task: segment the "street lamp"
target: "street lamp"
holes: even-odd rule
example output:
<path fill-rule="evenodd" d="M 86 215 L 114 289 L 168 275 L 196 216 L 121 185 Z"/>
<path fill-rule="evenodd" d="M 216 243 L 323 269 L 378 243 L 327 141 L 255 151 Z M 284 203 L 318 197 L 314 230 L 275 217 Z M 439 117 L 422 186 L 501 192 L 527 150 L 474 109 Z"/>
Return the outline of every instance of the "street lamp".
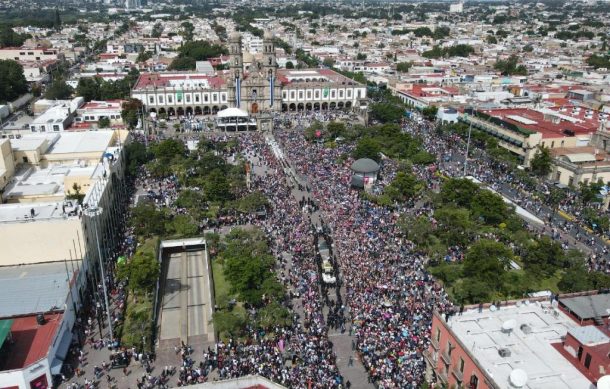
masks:
<path fill-rule="evenodd" d="M 105 277 L 104 266 L 98 233 L 97 224 L 95 221 L 102 214 L 103 210 L 101 207 L 93 206 L 85 210 L 85 214 L 93 221 L 93 228 L 95 232 L 96 242 L 101 273 L 102 282 L 108 322 L 111 342 L 113 342 L 114 338 L 112 326 L 112 322 L 107 290 Z"/>

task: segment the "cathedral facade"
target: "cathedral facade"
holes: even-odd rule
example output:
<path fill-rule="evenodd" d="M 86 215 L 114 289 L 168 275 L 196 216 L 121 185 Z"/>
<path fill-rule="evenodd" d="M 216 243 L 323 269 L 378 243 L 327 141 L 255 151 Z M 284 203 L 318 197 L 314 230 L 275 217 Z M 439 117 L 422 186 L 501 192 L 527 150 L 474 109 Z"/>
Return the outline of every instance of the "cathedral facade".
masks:
<path fill-rule="evenodd" d="M 321 111 L 339 109 L 353 110 L 366 107 L 366 86 L 329 69 L 278 69 L 273 38 L 271 32 L 264 32 L 262 57 L 245 66 L 240 33 L 233 33 L 229 40 L 229 70 L 218 71 L 213 75 L 194 72 L 176 72 L 142 73 L 132 90 L 131 96 L 142 101 L 147 111 L 170 116 L 213 115 L 227 108 L 238 108 L 251 116 L 274 112 Z"/>

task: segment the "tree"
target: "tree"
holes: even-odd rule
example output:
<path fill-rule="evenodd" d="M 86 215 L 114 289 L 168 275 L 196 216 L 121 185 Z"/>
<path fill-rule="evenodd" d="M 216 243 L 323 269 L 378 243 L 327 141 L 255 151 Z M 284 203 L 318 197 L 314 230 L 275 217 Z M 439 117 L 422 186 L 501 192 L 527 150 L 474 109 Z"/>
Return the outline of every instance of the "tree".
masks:
<path fill-rule="evenodd" d="M 56 7 L 55 9 L 53 25 L 53 28 L 58 31 L 61 29 L 62 22 L 61 21 L 59 10 Z"/>
<path fill-rule="evenodd" d="M 83 97 L 86 102 L 93 100 L 97 100 L 101 99 L 100 90 L 100 84 L 96 78 L 90 77 L 84 77 L 79 79 L 76 90 L 76 95 Z"/>
<path fill-rule="evenodd" d="M 459 207 L 471 208 L 470 207 L 472 200 L 479 191 L 479 187 L 471 181 L 466 179 L 452 178 L 446 180 L 441 188 L 440 197 L 441 202 L 445 204 L 453 204 Z"/>
<path fill-rule="evenodd" d="M 436 120 L 436 116 L 438 111 L 438 107 L 437 107 L 433 105 L 423 108 L 422 113 L 422 114 L 427 120 L 431 121 Z"/>
<path fill-rule="evenodd" d="M 560 244 L 552 240 L 548 236 L 544 236 L 528 246 L 526 253 L 523 257 L 524 268 L 537 276 L 544 276 L 548 277 L 553 276 L 558 267 L 562 266 L 564 261 L 565 255 Z"/>
<path fill-rule="evenodd" d="M 405 201 L 413 198 L 423 191 L 425 187 L 423 182 L 417 179 L 417 178 L 414 174 L 401 171 L 400 170 L 390 184 L 384 189 L 384 193 L 390 197 L 392 201 Z"/>
<path fill-rule="evenodd" d="M 143 107 L 142 102 L 138 99 L 130 98 L 123 102 L 121 114 L 124 123 L 131 129 L 135 128 L 139 121 L 141 111 Z"/>
<path fill-rule="evenodd" d="M 142 251 L 138 250 L 134 256 L 127 262 L 120 264 L 117 273 L 119 279 L 129 280 L 129 286 L 136 291 L 145 293 L 149 293 L 153 291 L 160 273 L 160 267 L 159 263 L 155 257 L 154 252 Z"/>
<path fill-rule="evenodd" d="M 163 31 L 163 27 L 161 23 L 157 22 L 153 27 L 151 34 L 151 37 L 155 38 L 159 38 L 161 35 Z"/>
<path fill-rule="evenodd" d="M 144 144 L 137 142 L 131 142 L 125 146 L 125 153 L 127 160 L 127 172 L 132 176 L 136 174 L 138 168 L 147 162 L 150 158 L 149 154 Z"/>
<path fill-rule="evenodd" d="M 176 215 L 170 223 L 166 226 L 166 230 L 175 237 L 179 237 L 183 238 L 192 237 L 198 234 L 199 229 L 192 219 L 189 215 Z"/>
<path fill-rule="evenodd" d="M 363 53 L 359 53 L 358 52 L 356 60 L 357 59 L 358 60 L 366 60 L 367 56 L 367 55 Z"/>
<path fill-rule="evenodd" d="M 330 139 L 334 139 L 336 138 L 344 135 L 346 131 L 346 127 L 344 123 L 343 122 L 331 121 L 331 122 L 327 124 L 326 131 Z"/>
<path fill-rule="evenodd" d="M 323 60 L 323 65 L 329 68 L 332 68 L 334 66 L 335 62 L 331 57 L 328 57 Z"/>
<path fill-rule="evenodd" d="M 542 146 L 538 146 L 538 150 L 530 162 L 530 168 L 534 174 L 540 177 L 546 177 L 551 171 L 553 162 L 550 150 L 549 148 Z"/>
<path fill-rule="evenodd" d="M 589 274 L 583 262 L 582 263 L 576 264 L 576 263 L 566 269 L 559 282 L 558 281 L 558 286 L 562 292 L 568 293 L 582 291 L 591 290 L 593 287 L 591 280 L 589 278 Z"/>
<path fill-rule="evenodd" d="M 232 337 L 233 336 L 238 336 L 244 332 L 247 322 L 246 317 L 239 312 L 217 311 L 213 313 L 213 317 L 214 329 L 221 334 L 227 334 Z"/>
<path fill-rule="evenodd" d="M 194 36 L 194 28 L 193 24 L 187 21 L 186 21 L 181 24 L 182 29 L 180 33 L 186 41 L 192 41 Z"/>
<path fill-rule="evenodd" d="M 496 44 L 498 43 L 497 38 L 493 35 L 487 35 L 485 41 L 486 39 L 486 43 L 491 44 Z"/>
<path fill-rule="evenodd" d="M 396 70 L 399 72 L 403 72 L 405 73 L 409 71 L 413 64 L 412 62 L 401 62 L 396 64 Z"/>
<path fill-rule="evenodd" d="M 492 225 L 497 225 L 506 220 L 509 215 L 509 210 L 501 196 L 498 195 L 488 190 L 479 190 L 472 200 L 471 207 L 473 217 L 481 218 L 485 224 Z"/>
<path fill-rule="evenodd" d="M 151 147 L 151 150 L 155 157 L 160 160 L 164 163 L 167 163 L 173 159 L 177 156 L 185 156 L 186 150 L 184 143 L 182 141 L 174 139 L 167 139 L 159 143 L 158 143 Z"/>
<path fill-rule="evenodd" d="M 47 89 L 45 96 L 46 99 L 55 100 L 61 100 L 70 98 L 73 92 L 73 88 L 68 85 L 67 84 L 64 79 L 60 78 L 56 78 Z"/>
<path fill-rule="evenodd" d="M 136 59 L 136 62 L 139 63 L 148 61 L 151 57 L 152 58 L 153 53 L 149 51 L 141 51 L 138 55 Z"/>
<path fill-rule="evenodd" d="M 222 202 L 227 201 L 231 199 L 231 193 L 229 183 L 225 174 L 219 169 L 216 169 L 208 175 L 206 180 L 204 184 L 204 189 L 206 197 L 211 201 L 218 201 Z"/>
<path fill-rule="evenodd" d="M 438 238 L 449 246 L 456 246 L 466 247 L 470 241 L 474 226 L 471 220 L 469 211 L 463 208 L 447 207 L 443 207 L 437 209 L 434 213 L 434 217 L 437 222 Z"/>
<path fill-rule="evenodd" d="M 519 57 L 513 53 L 507 60 L 499 60 L 494 64 L 494 68 L 500 72 L 505 75 L 527 75 L 527 69 L 522 65 L 518 65 L 519 61 Z"/>
<path fill-rule="evenodd" d="M 497 291 L 502 284 L 503 276 L 506 272 L 509 266 L 513 256 L 512 250 L 500 242 L 486 239 L 481 239 L 470 246 L 466 254 L 463 268 L 464 276 L 474 280 L 478 280 L 486 284 L 491 291 Z"/>
<path fill-rule="evenodd" d="M 0 103 L 4 103 L 12 101 L 24 94 L 28 92 L 28 85 L 23 72 L 23 67 L 15 61 L 11 60 L 0 60 Z"/>
<path fill-rule="evenodd" d="M 396 123 L 400 121 L 404 116 L 404 107 L 393 103 L 380 102 L 378 103 L 374 103 L 370 105 L 371 112 L 370 113 L 371 119 L 377 120 L 383 123 Z"/>
<path fill-rule="evenodd" d="M 23 45 L 28 36 L 27 34 L 20 34 L 16 33 L 10 25 L 6 24 L 0 27 L 0 48 L 9 47 L 19 47 Z"/>
<path fill-rule="evenodd" d="M 190 57 L 178 57 L 173 60 L 168 68 L 168 70 L 194 70 L 196 67 L 196 61 L 194 58 Z"/>
<path fill-rule="evenodd" d="M 154 205 L 147 202 L 142 202 L 132 209 L 132 216 L 130 220 L 131 226 L 135 228 L 136 235 L 147 237 L 157 235 L 163 235 L 165 232 L 165 224 L 167 217 L 165 212 L 157 209 Z"/>
<path fill-rule="evenodd" d="M 106 128 L 110 127 L 111 123 L 109 118 L 104 116 L 105 117 L 101 117 L 98 121 L 98 128 Z"/>
<path fill-rule="evenodd" d="M 288 69 L 294 69 L 294 65 L 292 61 L 287 61 L 285 66 L 287 70 Z"/>
<path fill-rule="evenodd" d="M 381 150 L 379 144 L 374 140 L 370 138 L 362 138 L 357 144 L 355 148 L 352 153 L 352 156 L 354 159 L 369 158 L 376 161 L 380 161 L 380 154 Z"/>

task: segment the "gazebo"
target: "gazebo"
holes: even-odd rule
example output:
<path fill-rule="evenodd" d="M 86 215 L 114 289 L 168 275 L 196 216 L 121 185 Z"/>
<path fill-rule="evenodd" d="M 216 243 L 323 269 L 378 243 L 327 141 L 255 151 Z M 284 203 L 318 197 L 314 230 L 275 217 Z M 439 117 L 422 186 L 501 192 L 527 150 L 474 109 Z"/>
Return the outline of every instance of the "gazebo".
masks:
<path fill-rule="evenodd" d="M 352 176 L 351 185 L 357 188 L 364 188 L 371 185 L 376 181 L 378 173 L 380 169 L 379 164 L 375 161 L 371 159 L 367 158 L 361 158 L 352 163 L 351 168 L 352 172 L 353 172 Z"/>
<path fill-rule="evenodd" d="M 250 118 L 247 112 L 238 108 L 232 107 L 220 111 L 217 113 L 216 122 L 217 127 L 226 131 L 241 131 L 253 129 L 256 130 L 256 121 L 254 118 Z"/>

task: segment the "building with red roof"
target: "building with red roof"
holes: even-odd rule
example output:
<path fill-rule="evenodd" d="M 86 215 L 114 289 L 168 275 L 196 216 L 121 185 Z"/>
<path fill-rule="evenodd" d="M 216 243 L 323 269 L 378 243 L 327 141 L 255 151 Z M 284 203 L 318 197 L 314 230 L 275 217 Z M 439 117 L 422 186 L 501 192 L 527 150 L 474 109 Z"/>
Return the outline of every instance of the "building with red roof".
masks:
<path fill-rule="evenodd" d="M 213 75 L 192 72 L 146 73 L 141 75 L 132 90 L 132 97 L 140 99 L 148 112 L 171 116 L 210 115 L 228 108 L 238 108 L 250 115 L 274 111 L 304 111 L 360 108 L 366 102 L 366 86 L 329 69 L 277 69 L 275 47 L 272 35 L 266 31 L 263 41 L 262 57 L 246 66 L 242 52 L 241 37 L 238 32 L 231 35 L 229 42 L 229 56 L 211 60 L 212 64 L 228 64 L 230 70 L 218 71 Z"/>

